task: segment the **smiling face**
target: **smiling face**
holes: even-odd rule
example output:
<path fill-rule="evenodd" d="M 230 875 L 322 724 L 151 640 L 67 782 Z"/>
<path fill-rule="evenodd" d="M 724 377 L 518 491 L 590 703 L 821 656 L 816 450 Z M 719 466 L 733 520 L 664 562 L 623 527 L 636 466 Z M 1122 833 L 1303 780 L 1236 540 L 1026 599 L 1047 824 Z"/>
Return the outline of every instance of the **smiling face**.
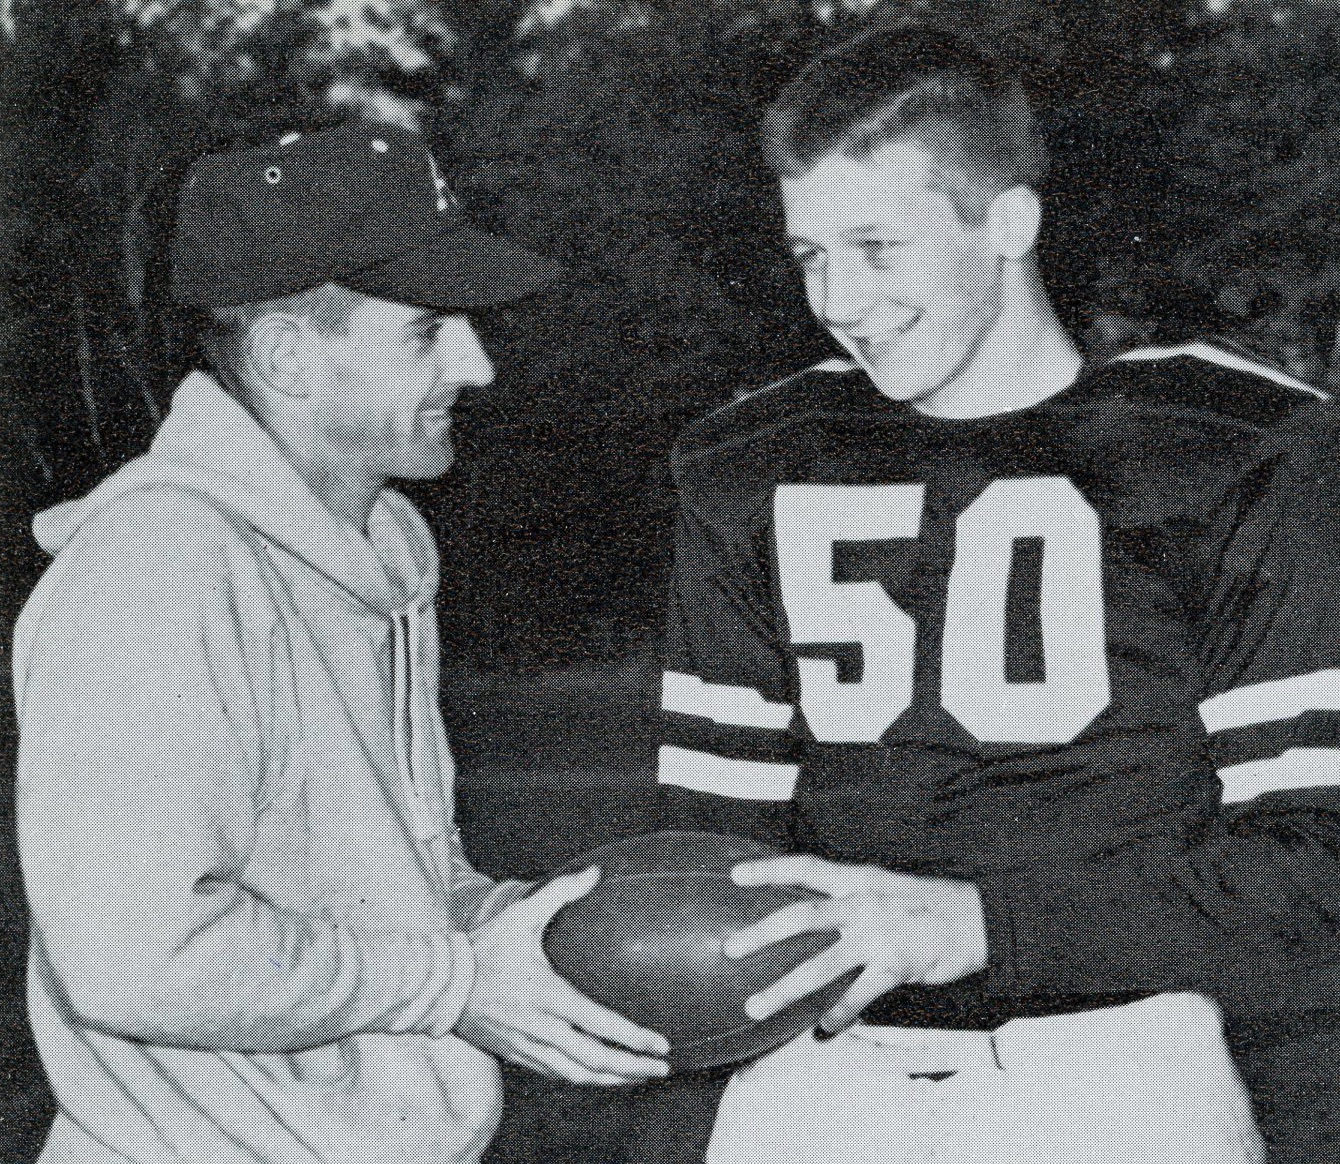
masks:
<path fill-rule="evenodd" d="M 849 353 L 869 373 L 880 391 L 891 399 L 933 409 L 971 369 L 1002 312 L 1005 296 L 1005 263 L 989 215 L 976 225 L 963 220 L 949 195 L 936 187 L 932 156 L 914 143 L 895 142 L 860 160 L 836 151 L 824 155 L 805 174 L 781 182 L 790 245 L 803 273 L 811 309 Z"/>
<path fill-rule="evenodd" d="M 347 332 L 321 336 L 321 387 L 313 393 L 311 421 L 337 475 L 349 477 L 427 479 L 443 475 L 451 465 L 450 410 L 463 389 L 490 384 L 495 371 L 466 315 L 447 315 L 373 298 L 363 298 L 349 318 Z"/>

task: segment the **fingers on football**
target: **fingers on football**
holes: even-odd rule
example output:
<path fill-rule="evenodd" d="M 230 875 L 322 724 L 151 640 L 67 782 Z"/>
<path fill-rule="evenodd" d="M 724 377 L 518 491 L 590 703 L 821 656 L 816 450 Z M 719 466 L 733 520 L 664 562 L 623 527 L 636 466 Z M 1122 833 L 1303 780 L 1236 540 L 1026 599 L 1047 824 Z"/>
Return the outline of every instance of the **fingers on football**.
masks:
<path fill-rule="evenodd" d="M 884 977 L 867 971 L 858 978 L 836 1003 L 825 1012 L 818 1024 L 818 1029 L 828 1036 L 836 1035 L 855 1023 L 863 1012 L 879 997 L 893 987 Z"/>
<path fill-rule="evenodd" d="M 732 877 L 736 884 L 743 886 L 755 886 L 767 884 L 804 886 L 826 893 L 832 892 L 831 887 L 841 875 L 842 867 L 810 854 L 802 854 L 744 862 L 735 866 L 732 871 Z"/>
<path fill-rule="evenodd" d="M 640 1056 L 605 1041 L 595 1033 L 579 1028 L 568 1020 L 556 1017 L 549 1017 L 532 1027 L 534 1035 L 588 1072 L 616 1076 L 622 1080 L 643 1080 L 667 1075 L 667 1064 L 661 1059 Z"/>
<path fill-rule="evenodd" d="M 606 1043 L 611 1043 L 635 1052 L 662 1058 L 669 1054 L 669 1045 L 666 1039 L 658 1033 L 642 1028 L 616 1012 L 590 999 L 554 973 L 552 981 L 546 983 L 544 991 L 545 1009 L 561 1021 L 575 1026 Z M 650 1061 L 638 1058 L 639 1062 L 644 1064 Z"/>
<path fill-rule="evenodd" d="M 517 904 L 531 913 L 533 922 L 541 930 L 563 906 L 578 899 L 594 887 L 599 879 L 601 871 L 598 867 L 592 866 L 577 873 L 560 876 L 543 886 L 530 896 Z"/>
<path fill-rule="evenodd" d="M 822 899 L 796 902 L 783 906 L 753 925 L 732 936 L 724 945 L 724 953 L 731 958 L 743 958 L 794 935 L 815 930 L 836 930 L 841 923 L 831 902 Z"/>
<path fill-rule="evenodd" d="M 745 1004 L 746 1015 L 757 1021 L 764 1019 L 832 982 L 854 968 L 849 952 L 842 943 L 835 943 L 793 969 L 772 985 L 751 996 Z"/>
<path fill-rule="evenodd" d="M 559 1048 L 532 1038 L 513 1037 L 511 1057 L 514 1061 L 542 1075 L 580 1085 L 593 1086 L 616 1086 L 632 1082 L 629 1077 L 617 1073 L 597 1070 L 574 1058 Z"/>

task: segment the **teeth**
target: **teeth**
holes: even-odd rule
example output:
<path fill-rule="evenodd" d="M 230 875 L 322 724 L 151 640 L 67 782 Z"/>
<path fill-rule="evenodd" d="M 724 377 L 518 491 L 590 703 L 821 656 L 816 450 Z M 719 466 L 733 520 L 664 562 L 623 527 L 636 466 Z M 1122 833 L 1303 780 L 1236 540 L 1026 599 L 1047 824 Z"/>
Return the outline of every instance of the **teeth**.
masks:
<path fill-rule="evenodd" d="M 860 342 L 868 344 L 877 344 L 902 337 L 908 333 L 918 320 L 919 315 L 914 315 L 905 322 L 891 328 L 882 334 L 856 337 Z"/>
<path fill-rule="evenodd" d="M 898 341 L 908 334 L 919 317 L 915 317 L 907 323 L 878 335 L 855 335 L 849 336 L 850 340 L 864 352 L 868 353 L 881 347 Z"/>

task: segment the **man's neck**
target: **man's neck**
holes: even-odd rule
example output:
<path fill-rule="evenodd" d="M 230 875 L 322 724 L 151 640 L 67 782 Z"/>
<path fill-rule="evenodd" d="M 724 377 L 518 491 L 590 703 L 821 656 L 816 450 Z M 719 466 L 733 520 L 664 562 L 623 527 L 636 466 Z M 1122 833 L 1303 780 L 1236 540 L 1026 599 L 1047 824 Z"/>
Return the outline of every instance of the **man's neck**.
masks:
<path fill-rule="evenodd" d="M 337 519 L 349 525 L 363 535 L 367 534 L 369 517 L 376 498 L 386 484 L 386 478 L 364 472 L 348 465 L 336 466 L 287 440 L 283 434 L 272 433 L 296 471 L 327 510 Z"/>
<path fill-rule="evenodd" d="M 385 478 L 337 470 L 327 465 L 295 466 L 316 496 L 335 517 L 349 524 L 361 534 L 367 535 L 369 517 L 376 498 L 386 484 Z"/>
<path fill-rule="evenodd" d="M 1001 312 L 969 362 L 946 386 L 912 406 L 925 415 L 941 419 L 974 419 L 1006 414 L 1033 407 L 1072 386 L 1084 362 L 1070 336 L 1060 323 L 1041 283 L 1026 270 L 1018 281 L 1007 287 Z"/>
<path fill-rule="evenodd" d="M 314 495 L 333 516 L 366 536 L 369 517 L 376 498 L 386 483 L 387 478 L 360 471 L 357 466 L 332 464 L 329 458 L 321 456 L 306 439 L 311 430 L 310 417 L 300 408 L 289 409 L 282 406 L 282 398 L 258 388 L 247 389 L 239 379 L 211 368 L 211 373 L 253 416 L 266 431 Z"/>

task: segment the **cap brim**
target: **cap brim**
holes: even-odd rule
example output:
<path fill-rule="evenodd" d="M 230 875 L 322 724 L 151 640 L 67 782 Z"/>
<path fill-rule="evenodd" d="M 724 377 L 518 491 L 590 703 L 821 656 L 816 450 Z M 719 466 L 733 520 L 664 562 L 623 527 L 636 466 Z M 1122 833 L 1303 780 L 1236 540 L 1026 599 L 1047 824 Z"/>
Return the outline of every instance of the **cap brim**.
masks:
<path fill-rule="evenodd" d="M 377 298 L 438 310 L 478 308 L 511 302 L 535 293 L 562 273 L 562 267 L 556 260 L 525 248 L 502 237 L 470 226 L 440 231 L 408 253 L 384 261 L 336 280 L 352 289 Z"/>

